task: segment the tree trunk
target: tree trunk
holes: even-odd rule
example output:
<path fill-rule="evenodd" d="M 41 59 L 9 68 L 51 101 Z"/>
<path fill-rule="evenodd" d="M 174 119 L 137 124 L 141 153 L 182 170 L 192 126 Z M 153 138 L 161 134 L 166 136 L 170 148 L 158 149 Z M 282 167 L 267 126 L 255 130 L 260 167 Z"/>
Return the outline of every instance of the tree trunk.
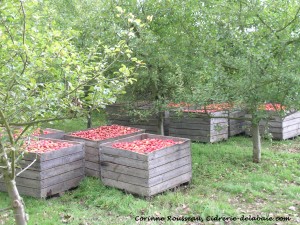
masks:
<path fill-rule="evenodd" d="M 261 140 L 259 128 L 259 123 L 254 123 L 252 122 L 251 128 L 252 132 L 252 136 L 253 150 L 253 162 L 258 163 L 261 161 Z"/>
<path fill-rule="evenodd" d="M 5 183 L 7 190 L 7 191 L 12 202 L 12 208 L 14 213 L 15 223 L 18 225 L 27 225 L 28 220 L 28 216 L 25 212 L 25 208 L 24 203 L 20 195 L 19 194 L 18 189 L 17 189 L 15 180 L 10 178 L 11 177 L 6 177 L 5 179 Z"/>
<path fill-rule="evenodd" d="M 92 114 L 90 110 L 87 115 L 87 128 L 91 128 L 92 126 Z"/>
<path fill-rule="evenodd" d="M 159 112 L 159 120 L 158 125 L 160 134 L 163 135 L 164 135 L 164 112 Z"/>

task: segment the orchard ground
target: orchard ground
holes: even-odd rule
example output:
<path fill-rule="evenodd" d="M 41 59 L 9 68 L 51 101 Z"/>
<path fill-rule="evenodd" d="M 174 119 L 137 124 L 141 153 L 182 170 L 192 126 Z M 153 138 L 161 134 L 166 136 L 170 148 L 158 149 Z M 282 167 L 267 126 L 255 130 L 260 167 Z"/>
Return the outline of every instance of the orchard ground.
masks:
<path fill-rule="evenodd" d="M 275 224 L 296 224 L 300 222 L 300 138 L 283 141 L 263 141 L 262 162 L 258 164 L 252 163 L 252 147 L 250 138 L 241 136 L 231 138 L 225 142 L 210 144 L 192 143 L 193 177 L 191 184 L 160 194 L 149 199 L 143 199 L 103 185 L 100 180 L 93 178 L 85 178 L 77 189 L 67 192 L 61 197 L 55 197 L 45 200 L 24 197 L 26 209 L 30 216 L 29 225 L 72 224 L 76 225 L 109 224 L 162 224 L 158 222 L 136 222 L 136 216 L 165 218 L 169 216 L 200 217 L 204 219 L 208 217 L 222 216 L 231 217 L 253 216 L 270 217 L 290 217 L 290 222 L 279 222 Z M 71 121 L 58 122 L 49 126 L 69 131 L 85 129 L 85 119 L 79 119 Z M 0 224 L 13 224 L 11 212 L 0 212 Z M 8 207 L 9 201 L 8 194 L 0 192 L 0 209 Z M 258 222 L 238 221 L 230 224 L 274 224 L 274 221 L 262 221 Z M 105 124 L 105 118 L 95 114 L 94 127 Z M 163 224 L 188 224 L 184 222 L 166 222 Z M 209 222 L 213 224 L 226 224 L 223 222 Z M 189 224 L 201 224 L 199 221 Z"/>

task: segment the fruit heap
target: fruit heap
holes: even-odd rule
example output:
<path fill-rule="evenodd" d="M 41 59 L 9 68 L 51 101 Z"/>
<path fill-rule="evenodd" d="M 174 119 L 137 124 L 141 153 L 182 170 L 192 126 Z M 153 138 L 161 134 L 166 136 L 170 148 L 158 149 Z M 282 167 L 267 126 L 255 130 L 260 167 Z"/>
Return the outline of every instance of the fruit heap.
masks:
<path fill-rule="evenodd" d="M 33 131 L 32 136 L 39 136 L 43 134 L 47 134 L 54 133 L 54 131 L 46 130 L 42 130 L 41 128 L 37 128 L 37 129 Z M 16 138 L 22 133 L 23 129 L 24 128 L 19 128 L 13 131 L 14 135 L 15 139 Z"/>
<path fill-rule="evenodd" d="M 168 107 L 173 108 L 188 107 L 190 107 L 192 105 L 184 102 L 177 103 L 171 102 L 168 104 Z"/>
<path fill-rule="evenodd" d="M 278 111 L 285 110 L 286 108 L 286 107 L 282 105 L 277 103 L 275 103 L 277 104 L 267 103 L 265 104 L 259 107 L 261 108 L 258 109 L 269 111 Z"/>
<path fill-rule="evenodd" d="M 189 109 L 183 110 L 184 112 L 201 113 L 209 113 L 221 111 L 228 110 L 233 107 L 232 106 L 232 105 L 228 103 L 221 103 L 217 104 L 210 104 L 204 107 L 202 107 L 199 109 L 194 109 L 196 110 Z"/>
<path fill-rule="evenodd" d="M 71 136 L 74 136 L 88 139 L 96 141 L 98 140 L 102 140 L 112 138 L 123 135 L 130 134 L 141 130 L 134 128 L 124 126 L 116 125 L 111 125 L 109 126 L 103 126 L 96 128 L 95 128 L 88 130 L 71 133 Z"/>
<path fill-rule="evenodd" d="M 72 143 L 64 142 L 56 142 L 49 140 L 29 140 L 31 141 L 27 141 L 25 145 L 25 148 L 27 152 L 39 153 L 43 153 L 48 152 L 55 151 L 60 149 L 69 147 L 74 145 Z"/>
<path fill-rule="evenodd" d="M 171 146 L 176 144 L 180 144 L 183 142 L 175 142 L 174 140 L 168 139 L 163 140 L 159 139 L 154 139 L 156 138 L 150 139 L 151 138 L 148 139 L 138 140 L 130 142 L 122 142 L 113 144 L 112 147 L 120 149 L 127 150 L 139 153 L 146 154 L 163 148 Z"/>

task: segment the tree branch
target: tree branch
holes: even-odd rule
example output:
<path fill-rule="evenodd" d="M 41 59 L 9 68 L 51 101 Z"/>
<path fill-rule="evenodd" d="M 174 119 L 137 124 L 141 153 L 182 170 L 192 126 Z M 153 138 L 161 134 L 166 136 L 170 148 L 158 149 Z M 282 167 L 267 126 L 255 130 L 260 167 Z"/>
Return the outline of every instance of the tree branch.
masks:
<path fill-rule="evenodd" d="M 281 32 L 282 31 L 292 24 L 293 23 L 298 19 L 298 15 L 300 11 L 300 6 L 297 10 L 295 15 L 294 18 L 283 27 L 275 31 L 277 33 Z"/>
<path fill-rule="evenodd" d="M 16 123 L 9 123 L 10 125 L 15 126 L 22 126 L 33 125 L 35 124 L 48 122 L 61 120 L 68 119 L 72 119 L 76 117 L 74 116 L 70 117 L 72 116 L 68 117 L 54 118 L 53 118 L 41 120 L 31 121 L 32 122 Z M 0 121 L 1 124 L 3 124 L 3 121 Z"/>
<path fill-rule="evenodd" d="M 16 174 L 16 178 L 18 176 L 29 168 L 35 163 L 37 159 L 37 155 L 36 154 L 36 158 L 26 167 Z"/>

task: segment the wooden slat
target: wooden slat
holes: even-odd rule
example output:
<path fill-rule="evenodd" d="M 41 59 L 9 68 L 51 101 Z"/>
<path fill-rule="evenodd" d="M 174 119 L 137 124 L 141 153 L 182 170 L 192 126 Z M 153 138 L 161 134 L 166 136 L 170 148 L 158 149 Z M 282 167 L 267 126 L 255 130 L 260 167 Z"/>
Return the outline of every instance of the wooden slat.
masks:
<path fill-rule="evenodd" d="M 37 180 L 20 177 L 17 177 L 16 180 L 17 187 L 20 186 L 24 187 L 28 187 L 37 189 L 41 189 L 63 182 L 63 181 L 75 178 L 75 177 L 84 176 L 84 168 L 82 167 L 57 175 L 46 179 L 41 180 Z"/>
<path fill-rule="evenodd" d="M 99 163 L 100 161 L 100 157 L 98 153 L 98 155 L 94 155 L 86 153 L 85 156 L 85 160 L 88 161 L 96 163 Z"/>
<path fill-rule="evenodd" d="M 145 178 L 151 178 L 167 172 L 176 168 L 179 168 L 185 165 L 190 164 L 191 164 L 191 155 L 189 155 L 185 157 L 165 164 L 151 169 L 150 170 L 140 169 L 132 167 L 107 162 L 102 164 L 101 165 L 101 172 L 104 173 L 103 171 L 111 171 L 123 174 L 127 174 L 138 177 Z"/>
<path fill-rule="evenodd" d="M 172 170 L 165 173 L 149 179 L 150 178 L 143 178 L 125 174 L 115 172 L 106 170 L 101 172 L 101 176 L 104 177 L 114 180 L 136 185 L 146 187 L 150 187 L 172 179 L 181 175 L 182 174 L 191 172 L 191 164 L 187 164 L 179 168 L 175 168 Z"/>
<path fill-rule="evenodd" d="M 85 153 L 90 155 L 94 155 L 92 156 L 99 158 L 99 146 L 96 148 L 88 146 L 85 146 Z"/>
<path fill-rule="evenodd" d="M 221 134 L 225 134 L 228 133 L 228 129 L 229 128 L 225 127 L 218 131 L 214 131 L 198 130 L 182 129 L 178 129 L 170 128 L 169 131 L 170 134 L 179 135 L 187 135 L 188 137 L 191 136 L 197 136 L 208 137 Z"/>
<path fill-rule="evenodd" d="M 82 143 L 74 142 L 69 142 L 71 143 L 75 144 L 74 145 L 70 147 L 60 149 L 55 151 L 51 151 L 43 153 L 25 153 L 23 159 L 26 160 L 31 161 L 36 158 L 37 158 L 37 162 L 43 162 L 67 156 L 67 155 L 74 154 L 79 152 L 83 152 L 83 145 Z M 55 140 L 51 139 L 51 141 L 60 142 L 62 142 L 59 140 Z"/>
<path fill-rule="evenodd" d="M 101 177 L 101 172 L 98 170 L 94 170 L 87 168 L 85 168 L 85 175 L 87 176 L 99 178 Z"/>
<path fill-rule="evenodd" d="M 84 160 L 79 160 L 73 162 L 67 163 L 63 165 L 46 170 L 42 171 L 31 170 L 30 168 L 22 173 L 21 173 L 19 177 L 31 179 L 40 180 L 46 179 L 72 170 L 80 168 L 84 168 Z"/>
<path fill-rule="evenodd" d="M 110 155 L 106 154 L 101 154 L 101 164 L 107 162 L 123 165 L 136 168 L 145 169 L 149 169 L 154 168 L 159 166 L 176 160 L 187 156 L 190 155 L 190 150 L 189 148 L 187 149 L 183 149 L 179 151 L 175 152 L 172 153 L 159 158 L 157 158 L 147 162 L 147 161 L 136 160 L 128 158 L 124 158 L 126 159 L 125 161 L 123 157 Z"/>
<path fill-rule="evenodd" d="M 206 142 L 210 142 L 210 137 L 205 137 L 197 135 L 189 135 L 179 134 L 175 134 L 171 132 L 170 131 L 170 135 L 179 137 L 184 138 L 188 138 L 192 141 Z"/>
<path fill-rule="evenodd" d="M 185 140 L 183 144 L 178 144 L 162 149 L 154 151 L 148 154 L 143 154 L 130 151 L 126 150 L 117 149 L 109 146 L 113 145 L 113 142 L 108 145 L 102 145 L 101 148 L 101 152 L 100 156 L 101 158 L 101 154 L 105 154 L 117 156 L 134 159 L 138 160 L 147 161 L 167 155 L 172 153 L 178 151 L 189 148 L 190 146 L 190 141 L 185 139 L 181 140 Z M 127 140 L 122 140 L 119 142 L 126 142 L 130 140 L 125 139 Z M 169 139 L 171 139 L 170 136 Z"/>
<path fill-rule="evenodd" d="M 65 133 L 64 131 L 55 129 L 48 128 L 44 129 L 44 131 L 48 131 L 52 133 L 39 135 L 39 137 L 42 137 L 54 139 L 62 139 Z"/>
<path fill-rule="evenodd" d="M 181 184 L 186 183 L 191 181 L 192 173 L 190 172 L 183 174 L 170 180 L 163 182 L 155 186 L 150 187 L 149 190 L 149 196 L 150 196 L 163 192 L 167 190 L 178 186 Z"/>
<path fill-rule="evenodd" d="M 141 196 L 150 196 L 149 192 L 149 188 L 141 187 L 143 186 L 134 185 L 120 181 L 113 180 L 105 177 L 101 177 L 101 181 L 102 181 L 104 185 L 114 187 L 125 191 L 129 193 L 137 194 Z"/>
<path fill-rule="evenodd" d="M 96 170 L 100 171 L 100 163 L 96 163 L 88 161 L 85 161 L 85 168 L 94 170 L 98 171 Z"/>
<path fill-rule="evenodd" d="M 70 189 L 78 186 L 81 181 L 83 180 L 84 176 L 80 176 L 69 180 L 67 180 L 61 183 L 57 184 L 54 185 L 41 190 L 41 197 L 44 198 L 51 196 L 55 194 L 61 193 Z"/>
<path fill-rule="evenodd" d="M 38 170 L 40 171 L 45 170 L 62 165 L 75 161 L 77 161 L 83 159 L 84 159 L 84 153 L 85 152 L 82 151 L 69 155 L 51 160 L 45 161 L 41 163 L 36 162 L 29 168 L 32 170 Z M 32 161 L 29 161 L 21 160 L 21 163 L 20 163 L 22 167 L 26 167 Z"/>

